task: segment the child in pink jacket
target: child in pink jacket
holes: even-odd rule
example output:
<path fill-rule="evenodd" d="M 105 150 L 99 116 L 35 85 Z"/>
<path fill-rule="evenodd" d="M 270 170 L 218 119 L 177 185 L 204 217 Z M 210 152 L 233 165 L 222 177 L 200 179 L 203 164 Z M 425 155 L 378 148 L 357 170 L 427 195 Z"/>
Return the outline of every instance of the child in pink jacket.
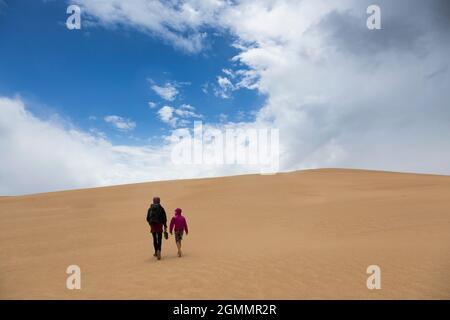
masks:
<path fill-rule="evenodd" d="M 181 241 L 183 236 L 183 232 L 185 231 L 187 236 L 188 232 L 188 229 L 187 222 L 184 216 L 181 215 L 182 210 L 180 208 L 176 208 L 178 209 L 175 209 L 175 216 L 171 218 L 170 227 L 170 234 L 174 233 L 173 232 L 173 229 L 175 229 L 175 239 L 178 250 L 178 256 L 180 257 L 182 256 L 181 247 Z"/>

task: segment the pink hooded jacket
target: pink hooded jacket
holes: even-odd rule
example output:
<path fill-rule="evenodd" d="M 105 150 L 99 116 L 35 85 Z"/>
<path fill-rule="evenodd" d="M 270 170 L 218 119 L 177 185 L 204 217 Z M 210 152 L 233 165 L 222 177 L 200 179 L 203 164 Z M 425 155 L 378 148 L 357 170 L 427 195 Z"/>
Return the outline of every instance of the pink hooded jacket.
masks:
<path fill-rule="evenodd" d="M 171 234 L 174 228 L 175 230 L 176 231 L 182 231 L 184 230 L 188 235 L 188 228 L 187 223 L 185 217 L 181 215 L 182 210 L 179 208 L 178 207 L 175 211 L 175 215 L 176 216 L 172 217 L 170 224 L 170 230 Z"/>

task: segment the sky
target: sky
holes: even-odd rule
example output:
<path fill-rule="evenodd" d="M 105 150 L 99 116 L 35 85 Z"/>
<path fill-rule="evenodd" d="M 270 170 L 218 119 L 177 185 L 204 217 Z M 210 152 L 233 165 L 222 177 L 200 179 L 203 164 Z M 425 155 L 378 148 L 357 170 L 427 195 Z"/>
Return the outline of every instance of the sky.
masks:
<path fill-rule="evenodd" d="M 259 0 L 223 1 L 219 0 L 165 1 L 130 0 L 4 1 L 0 3 L 0 195 L 12 195 L 159 180 L 221 176 L 259 172 L 259 167 L 248 164 L 174 164 L 172 152 L 178 133 L 193 133 L 194 121 L 202 121 L 204 127 L 215 130 L 261 128 L 279 130 L 279 171 L 329 167 L 355 168 L 450 175 L 450 47 L 450 3 L 444 0 L 401 0 L 397 1 Z M 381 30 L 367 29 L 367 6 L 377 4 L 381 11 Z M 74 4 L 80 7 L 81 29 L 67 29 L 67 7 Z"/>

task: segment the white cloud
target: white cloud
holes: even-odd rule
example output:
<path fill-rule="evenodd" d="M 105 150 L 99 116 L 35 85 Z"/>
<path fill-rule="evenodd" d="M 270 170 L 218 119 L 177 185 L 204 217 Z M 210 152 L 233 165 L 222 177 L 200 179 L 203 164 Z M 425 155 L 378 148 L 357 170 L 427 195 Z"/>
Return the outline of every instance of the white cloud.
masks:
<path fill-rule="evenodd" d="M 231 81 L 226 77 L 218 76 L 217 78 L 218 88 L 216 88 L 214 92 L 216 96 L 220 97 L 224 99 L 227 99 L 231 97 L 231 91 L 235 90 L 235 88 Z"/>
<path fill-rule="evenodd" d="M 132 26 L 141 31 L 160 38 L 177 48 L 189 53 L 195 53 L 202 50 L 204 41 L 207 35 L 203 30 L 205 25 L 205 21 L 213 21 L 215 14 L 225 3 L 221 1 L 212 0 L 206 1 L 183 2 L 179 1 L 160 1 L 134 0 L 130 1 L 114 0 L 79 0 L 70 2 L 81 5 L 84 19 L 91 24 L 99 24 L 108 27 L 108 26 L 121 25 Z"/>
<path fill-rule="evenodd" d="M 222 68 L 222 72 L 226 74 L 227 76 L 231 78 L 235 78 L 235 72 L 233 70 L 229 69 L 225 69 L 227 68 L 223 69 Z"/>
<path fill-rule="evenodd" d="M 151 86 L 151 89 L 162 98 L 165 100 L 169 101 L 173 101 L 175 99 L 179 92 L 173 83 L 167 83 L 163 86 L 155 85 L 155 84 Z"/>
<path fill-rule="evenodd" d="M 228 115 L 223 113 L 220 113 L 219 116 L 219 122 L 223 123 L 227 121 L 228 119 Z"/>
<path fill-rule="evenodd" d="M 171 125 L 174 126 L 176 125 L 176 120 L 173 115 L 174 113 L 174 108 L 169 106 L 163 106 L 160 110 L 159 108 L 158 114 L 161 120 L 162 121 Z"/>
<path fill-rule="evenodd" d="M 107 139 L 107 134 L 102 131 L 96 128 L 90 128 L 89 131 L 92 135 L 105 139 Z"/>
<path fill-rule="evenodd" d="M 191 105 L 189 104 L 182 104 L 180 107 L 180 109 L 184 109 L 193 111 L 194 110 L 196 109 Z"/>
<path fill-rule="evenodd" d="M 188 118 L 202 118 L 203 116 L 196 113 L 192 110 L 196 110 L 191 106 L 187 105 L 187 109 L 185 104 L 178 109 L 175 110 L 175 114 L 181 117 Z"/>
<path fill-rule="evenodd" d="M 240 90 L 238 89 L 245 88 L 251 90 L 258 89 L 259 74 L 255 70 L 247 69 L 239 69 L 235 70 L 229 69 L 223 69 L 222 71 L 226 76 L 221 75 L 217 76 L 217 84 L 214 88 L 214 95 L 223 99 L 227 99 L 231 98 L 233 91 Z M 232 59 L 238 62 L 239 56 L 237 56 Z"/>
<path fill-rule="evenodd" d="M 194 118 L 200 119 L 204 117 L 199 114 L 195 113 L 195 108 L 188 104 L 183 104 L 178 108 L 174 108 L 170 106 L 164 106 L 157 111 L 161 121 L 168 124 L 173 127 L 177 126 L 186 126 L 191 122 L 187 119 Z"/>
<path fill-rule="evenodd" d="M 149 108 L 153 109 L 154 108 L 155 108 L 157 104 L 155 102 L 149 101 L 148 104 Z"/>
<path fill-rule="evenodd" d="M 103 118 L 108 123 L 112 124 L 115 128 L 121 131 L 128 131 L 132 130 L 136 127 L 136 123 L 129 119 L 126 119 L 116 115 L 109 115 Z"/>
<path fill-rule="evenodd" d="M 201 89 L 204 94 L 208 94 L 209 83 L 204 83 L 201 87 Z"/>

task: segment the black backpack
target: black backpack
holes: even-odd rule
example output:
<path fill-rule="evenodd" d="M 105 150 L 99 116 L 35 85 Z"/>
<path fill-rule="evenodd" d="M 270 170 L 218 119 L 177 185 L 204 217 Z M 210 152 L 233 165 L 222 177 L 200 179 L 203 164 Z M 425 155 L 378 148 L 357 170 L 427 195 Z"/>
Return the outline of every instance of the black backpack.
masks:
<path fill-rule="evenodd" d="M 152 204 L 148 211 L 147 216 L 147 220 L 149 224 L 157 223 L 161 223 L 161 220 L 160 209 L 159 205 Z"/>

